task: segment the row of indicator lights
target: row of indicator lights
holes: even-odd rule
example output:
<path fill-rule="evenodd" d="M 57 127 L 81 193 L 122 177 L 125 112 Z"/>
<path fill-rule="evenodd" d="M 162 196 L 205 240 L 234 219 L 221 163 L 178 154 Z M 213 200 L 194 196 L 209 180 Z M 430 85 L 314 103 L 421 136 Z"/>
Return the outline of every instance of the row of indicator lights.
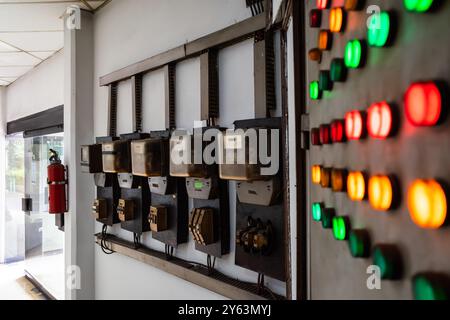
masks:
<path fill-rule="evenodd" d="M 345 114 L 345 120 L 337 119 L 333 120 L 330 124 L 323 124 L 318 128 L 311 128 L 311 144 L 317 146 L 335 143 L 341 143 L 347 140 L 359 140 L 365 135 L 364 119 L 366 116 L 364 112 L 360 111 L 351 111 Z M 367 119 L 366 121 L 367 131 L 372 138 L 377 139 L 385 139 L 390 136 L 393 130 L 393 117 L 391 107 L 385 102 L 380 102 L 372 105 L 367 112 Z"/>
<path fill-rule="evenodd" d="M 322 52 L 331 50 L 332 40 L 332 33 L 341 32 L 343 27 L 345 14 L 343 8 L 333 8 L 330 12 L 330 30 L 320 30 L 318 36 L 317 47 L 310 50 L 308 54 L 310 60 L 321 62 L 320 61 L 322 57 Z M 368 42 L 371 47 L 382 47 L 387 45 L 390 36 L 391 26 L 391 19 L 388 12 L 381 12 L 380 14 L 371 16 L 368 23 L 369 26 L 367 34 Z M 321 19 L 321 13 L 317 10 L 310 12 L 310 26 L 317 26 Z M 361 40 L 354 39 L 348 42 L 346 49 L 346 55 L 350 53 L 350 46 L 355 45 L 359 45 L 360 49 L 363 49 L 361 45 Z M 349 65 L 348 67 L 356 68 L 358 67 Z M 356 46 L 353 50 L 358 50 Z"/>
<path fill-rule="evenodd" d="M 369 233 L 364 229 L 351 229 L 349 217 L 345 216 L 336 216 L 334 208 L 326 208 L 323 203 L 312 203 L 312 217 L 314 221 L 321 222 L 324 229 L 332 229 L 334 239 L 340 241 L 348 241 L 349 249 L 352 256 L 356 258 L 365 258 L 369 257 L 371 253 Z M 373 247 L 373 264 L 380 267 L 380 275 L 382 279 L 396 279 L 401 276 L 402 266 L 402 260 L 398 250 L 394 245 L 379 244 Z"/>
<path fill-rule="evenodd" d="M 318 128 L 311 129 L 311 141 L 313 145 L 324 145 L 334 143 L 340 143 L 349 140 L 359 140 L 364 138 L 366 131 L 373 139 L 385 139 L 391 136 L 393 132 L 394 120 L 394 116 L 392 108 L 386 101 L 371 104 L 367 112 L 355 110 L 345 113 L 345 120 L 336 119 L 329 124 L 323 124 Z M 442 118 L 443 114 L 442 109 L 442 94 L 437 84 L 433 82 L 424 82 L 422 83 L 413 83 L 408 89 L 404 97 L 404 105 L 406 117 L 411 124 L 415 126 L 436 126 Z"/>
<path fill-rule="evenodd" d="M 404 0 L 404 6 L 408 11 L 415 12 L 424 12 L 428 11 L 432 7 L 434 0 Z M 344 7 L 345 10 L 349 11 L 361 9 L 361 4 L 364 2 L 360 0 L 345 0 Z M 332 1 L 326 0 L 317 0 L 316 3 L 317 9 L 312 11 L 318 11 L 323 10 L 328 8 L 331 2 Z M 320 27 L 320 24 L 314 23 L 311 27 Z M 314 21 L 320 21 L 320 17 L 319 19 L 314 19 Z"/>
<path fill-rule="evenodd" d="M 357 171 L 352 172 L 342 169 L 337 169 L 325 168 L 315 164 L 312 168 L 312 182 L 320 185 L 324 188 L 330 188 L 335 192 L 346 192 L 352 201 L 360 201 L 368 199 L 373 209 L 380 211 L 387 211 L 395 207 L 395 200 L 399 198 L 398 191 L 398 184 L 393 176 L 383 175 L 374 175 L 368 179 L 365 173 Z M 407 204 L 411 220 L 418 226 L 422 228 L 435 229 L 442 227 L 446 223 L 447 217 L 447 198 L 446 193 L 443 187 L 438 181 L 431 179 L 426 180 L 422 179 L 417 179 L 409 186 L 407 194 Z"/>
<path fill-rule="evenodd" d="M 345 12 L 348 11 L 357 10 L 361 9 L 362 2 L 357 0 L 346 0 L 343 8 L 339 7 L 335 7 L 330 10 L 329 21 L 329 30 L 322 30 L 319 32 L 318 47 L 310 50 L 309 55 L 310 59 L 314 61 L 321 61 L 322 51 L 329 50 L 331 46 L 331 32 L 337 33 L 342 31 L 345 19 Z M 383 12 L 378 15 L 374 15 L 370 17 L 369 25 L 374 27 L 369 29 L 368 34 L 368 38 L 370 46 L 380 47 L 384 46 L 388 41 L 391 22 L 389 14 L 387 12 Z M 328 0 L 318 0 L 316 4 L 318 9 L 311 9 L 309 16 L 309 24 L 311 28 L 320 28 L 322 21 L 322 10 L 328 8 L 330 3 Z M 421 13 L 430 10 L 433 4 L 433 0 L 404 0 L 404 5 L 407 11 Z"/>
<path fill-rule="evenodd" d="M 377 244 L 371 249 L 371 243 L 368 231 L 364 229 L 351 229 L 349 217 L 343 216 L 336 216 L 334 208 L 326 208 L 323 203 L 312 203 L 312 217 L 314 221 L 321 222 L 324 229 L 332 229 L 333 237 L 339 241 L 348 241 L 349 251 L 353 258 L 368 258 L 373 253 L 372 261 L 374 265 L 378 266 L 380 270 L 380 279 L 392 280 L 401 278 L 403 271 L 403 259 L 397 246 L 390 244 Z M 422 300 L 446 300 L 450 298 L 450 294 L 445 284 L 448 280 L 445 276 L 434 273 L 418 273 L 413 278 L 413 294 L 415 299 Z"/>
<path fill-rule="evenodd" d="M 367 35 L 369 47 L 383 47 L 388 44 L 391 28 L 391 18 L 388 12 L 382 12 L 378 15 L 374 15 L 369 18 L 369 26 Z M 309 53 L 309 59 L 316 61 L 321 61 L 322 51 L 331 50 L 331 32 L 340 32 L 343 24 L 343 18 L 344 14 L 342 8 L 332 8 L 330 14 L 330 30 L 320 30 L 318 38 L 318 48 L 311 49 Z M 365 42 L 363 40 L 355 39 L 349 41 L 345 47 L 344 62 L 346 67 L 350 69 L 356 69 L 361 67 L 364 63 L 366 52 Z M 346 74 L 342 64 L 342 59 L 333 59 L 330 69 L 331 69 L 332 81 L 344 81 L 345 79 L 343 75 Z M 314 100 L 320 99 L 321 95 L 321 91 L 326 91 L 331 90 L 331 85 L 321 86 L 320 80 L 311 82 L 310 86 L 311 99 Z M 406 7 L 419 12 L 423 12 L 423 8 L 429 8 L 433 3 L 421 4 L 416 0 L 416 7 L 411 3 L 405 4 Z M 312 10 L 310 16 L 310 24 L 315 27 L 320 20 L 320 10 Z M 339 72 L 332 72 L 334 67 Z"/>

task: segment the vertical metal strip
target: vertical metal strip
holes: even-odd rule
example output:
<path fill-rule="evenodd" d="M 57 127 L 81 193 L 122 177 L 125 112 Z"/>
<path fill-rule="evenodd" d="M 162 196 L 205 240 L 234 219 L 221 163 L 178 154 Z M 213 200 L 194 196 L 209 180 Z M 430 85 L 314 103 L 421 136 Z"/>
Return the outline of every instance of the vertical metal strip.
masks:
<path fill-rule="evenodd" d="M 292 299 L 292 272 L 291 249 L 291 236 L 290 209 L 290 191 L 289 160 L 290 149 L 289 148 L 289 123 L 288 100 L 287 62 L 287 34 L 285 30 L 280 30 L 280 46 L 281 68 L 280 76 L 281 90 L 282 116 L 282 130 L 281 134 L 282 144 L 281 148 L 282 152 L 283 178 L 283 194 L 285 230 L 285 239 L 286 247 L 285 245 L 286 265 L 286 296 L 288 299 Z"/>
<path fill-rule="evenodd" d="M 273 32 L 261 32 L 255 35 L 254 52 L 254 77 L 255 117 L 258 118 L 263 118 L 269 116 L 269 111 L 276 108 L 275 89 L 275 58 L 273 42 Z"/>
<path fill-rule="evenodd" d="M 219 96 L 218 73 L 218 53 L 216 49 L 211 49 L 204 53 L 200 57 L 200 73 L 201 107 L 201 120 L 207 120 L 214 119 L 219 117 Z"/>
<path fill-rule="evenodd" d="M 143 75 L 139 74 L 132 77 L 132 96 L 133 128 L 133 132 L 142 132 L 143 129 L 142 124 L 142 76 Z"/>
<path fill-rule="evenodd" d="M 117 101 L 118 87 L 117 83 L 113 83 L 109 85 L 108 107 L 108 116 L 109 120 L 108 124 L 107 131 L 109 134 L 109 136 L 115 137 L 117 133 Z"/>
<path fill-rule="evenodd" d="M 307 273 L 307 247 L 309 235 L 307 235 L 307 189 L 308 185 L 307 180 L 306 166 L 307 156 L 306 150 L 297 147 L 296 161 L 297 199 L 297 299 L 305 301 L 308 297 L 308 293 L 309 287 Z M 306 27 L 305 18 L 305 3 L 301 1 L 293 1 L 293 26 L 294 68 L 295 108 L 296 110 L 295 123 L 297 135 L 296 137 L 297 141 L 301 141 L 301 124 L 302 115 L 306 113 L 306 54 L 305 31 Z"/>
<path fill-rule="evenodd" d="M 165 81 L 165 127 L 168 129 L 175 129 L 176 127 L 175 103 L 176 91 L 176 68 L 175 64 L 169 64 L 164 67 Z"/>

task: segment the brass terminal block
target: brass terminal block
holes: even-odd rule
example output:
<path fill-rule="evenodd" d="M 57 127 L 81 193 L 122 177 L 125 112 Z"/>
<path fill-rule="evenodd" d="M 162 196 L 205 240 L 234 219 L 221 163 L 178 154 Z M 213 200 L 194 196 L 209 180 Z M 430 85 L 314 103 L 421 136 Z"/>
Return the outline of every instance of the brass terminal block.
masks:
<path fill-rule="evenodd" d="M 135 205 L 133 200 L 130 200 L 120 199 L 118 203 L 117 210 L 118 216 L 120 221 L 123 222 L 133 220 L 134 216 L 134 213 Z"/>
<path fill-rule="evenodd" d="M 214 213 L 213 209 L 209 208 L 195 208 L 192 212 L 189 219 L 189 229 L 192 234 L 195 241 L 200 244 L 204 245 L 208 245 L 214 243 Z"/>
<path fill-rule="evenodd" d="M 108 212 L 107 211 L 107 201 L 104 199 L 96 199 L 93 204 L 92 209 L 93 214 L 96 220 L 106 219 L 107 217 Z"/>
<path fill-rule="evenodd" d="M 167 208 L 162 206 L 152 206 L 150 209 L 150 213 L 148 218 L 150 226 L 151 231 L 154 232 L 159 232 L 167 230 L 168 226 L 167 217 Z"/>

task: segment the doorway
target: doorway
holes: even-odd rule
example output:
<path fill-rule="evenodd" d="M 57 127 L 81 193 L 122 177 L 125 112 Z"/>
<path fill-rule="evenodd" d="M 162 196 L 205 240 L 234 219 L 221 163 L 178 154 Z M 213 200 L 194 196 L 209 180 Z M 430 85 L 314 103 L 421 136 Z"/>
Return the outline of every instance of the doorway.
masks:
<path fill-rule="evenodd" d="M 63 158 L 64 148 L 63 133 L 50 134 L 24 138 L 22 134 L 11 135 L 6 138 L 6 201 L 5 205 L 6 217 L 6 249 L 5 262 L 9 263 L 23 261 L 25 275 L 41 288 L 49 297 L 57 299 L 64 299 L 64 231 L 56 225 L 56 216 L 48 214 L 48 198 L 47 167 L 49 163 L 49 150 L 53 149 Z"/>

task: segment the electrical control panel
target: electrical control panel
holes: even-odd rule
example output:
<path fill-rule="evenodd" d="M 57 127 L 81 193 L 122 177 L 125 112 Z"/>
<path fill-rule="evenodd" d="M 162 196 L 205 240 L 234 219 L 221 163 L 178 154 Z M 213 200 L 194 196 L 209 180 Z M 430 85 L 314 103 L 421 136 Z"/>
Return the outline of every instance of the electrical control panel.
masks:
<path fill-rule="evenodd" d="M 284 224 L 283 189 L 282 185 L 283 171 L 281 164 L 282 153 L 281 142 L 281 118 L 266 118 L 235 121 L 235 132 L 245 133 L 227 146 L 226 135 L 219 152 L 226 158 L 229 152 L 229 158 L 235 158 L 235 163 L 225 160 L 227 164 L 220 164 L 221 177 L 231 180 L 236 180 L 237 205 L 236 210 L 236 244 L 235 261 L 237 265 L 280 280 L 285 281 L 285 254 L 284 247 L 285 239 Z M 265 156 L 271 156 L 266 165 L 262 165 L 261 160 Z M 245 155 L 242 162 L 236 161 L 239 157 L 238 151 Z M 266 173 L 262 170 L 270 165 L 275 169 Z M 252 143 L 252 139 L 256 141 Z"/>
<path fill-rule="evenodd" d="M 150 209 L 148 217 L 152 234 L 152 238 L 172 247 L 176 247 L 180 244 L 188 241 L 188 198 L 184 179 L 169 176 L 169 144 L 171 132 L 169 129 L 164 131 L 155 131 L 150 133 L 150 138 L 152 147 L 148 151 L 153 154 L 160 164 L 151 167 L 154 169 L 153 176 L 148 177 L 148 183 L 152 198 L 152 206 Z"/>
<path fill-rule="evenodd" d="M 132 166 L 133 175 L 147 177 L 159 177 L 168 176 L 169 172 L 169 137 L 163 138 L 151 138 L 143 140 L 139 140 L 131 142 Z"/>
<path fill-rule="evenodd" d="M 103 172 L 102 153 L 102 144 L 95 144 L 93 145 L 86 145 L 81 147 L 81 163 L 82 171 L 88 173 L 99 173 Z"/>
<path fill-rule="evenodd" d="M 228 184 L 226 181 L 219 179 L 218 167 L 216 163 L 208 164 L 204 161 L 204 151 L 212 142 L 217 144 L 223 129 L 216 127 L 195 128 L 193 135 L 177 132 L 171 137 L 171 153 L 170 174 L 179 177 L 185 177 L 184 187 L 189 198 L 193 199 L 193 208 L 190 214 L 188 223 L 191 234 L 195 241 L 195 248 L 209 255 L 220 258 L 221 256 L 229 253 L 230 247 L 230 225 L 228 191 Z M 181 164 L 172 156 L 177 155 L 180 160 L 187 154 L 191 155 L 183 159 L 190 161 Z"/>
<path fill-rule="evenodd" d="M 311 144 L 307 153 L 308 201 L 308 286 L 311 299 L 427 299 L 448 298 L 448 281 L 435 279 L 448 279 L 450 267 L 450 230 L 447 224 L 448 185 L 450 181 L 450 123 L 447 110 L 450 78 L 449 66 L 450 46 L 447 29 L 450 18 L 450 1 L 419 1 L 334 1 L 302 1 L 305 20 L 306 110 L 309 123 Z"/>
<path fill-rule="evenodd" d="M 117 182 L 120 187 L 120 198 L 118 202 L 117 211 L 118 216 L 121 222 L 121 229 L 129 231 L 138 234 L 149 231 L 150 227 L 148 217 L 150 211 L 151 199 L 151 195 L 148 183 L 147 178 L 136 176 L 132 174 L 131 146 L 132 142 L 149 138 L 151 135 L 144 133 L 133 133 L 121 135 L 120 140 L 113 142 L 121 142 L 118 144 L 110 144 L 110 148 L 114 148 L 112 152 L 105 152 L 105 144 L 103 144 L 103 163 L 105 171 L 105 164 L 108 163 L 111 170 L 117 172 Z"/>
<path fill-rule="evenodd" d="M 198 178 L 209 177 L 211 168 L 203 163 L 203 148 L 205 144 L 203 140 L 203 132 L 209 128 L 202 128 L 200 129 L 195 129 L 193 134 L 191 134 L 186 131 L 175 131 L 172 135 L 170 141 L 170 175 L 174 177 L 200 177 Z M 196 146 L 200 144 L 200 149 L 199 147 L 196 153 Z"/>
<path fill-rule="evenodd" d="M 97 172 L 93 174 L 94 182 L 97 190 L 96 197 L 93 201 L 92 210 L 93 217 L 99 222 L 105 225 L 112 226 L 120 222 L 117 212 L 117 206 L 120 196 L 120 188 L 118 183 L 117 174 L 109 173 Z M 100 137 L 96 139 L 96 147 L 98 150 L 93 153 L 89 149 L 89 157 L 85 159 L 90 159 L 89 164 L 95 163 L 102 164 L 101 144 L 116 140 L 114 137 Z M 92 161 L 94 154 L 96 159 Z M 87 148 L 91 148 L 91 146 L 87 146 Z"/>

